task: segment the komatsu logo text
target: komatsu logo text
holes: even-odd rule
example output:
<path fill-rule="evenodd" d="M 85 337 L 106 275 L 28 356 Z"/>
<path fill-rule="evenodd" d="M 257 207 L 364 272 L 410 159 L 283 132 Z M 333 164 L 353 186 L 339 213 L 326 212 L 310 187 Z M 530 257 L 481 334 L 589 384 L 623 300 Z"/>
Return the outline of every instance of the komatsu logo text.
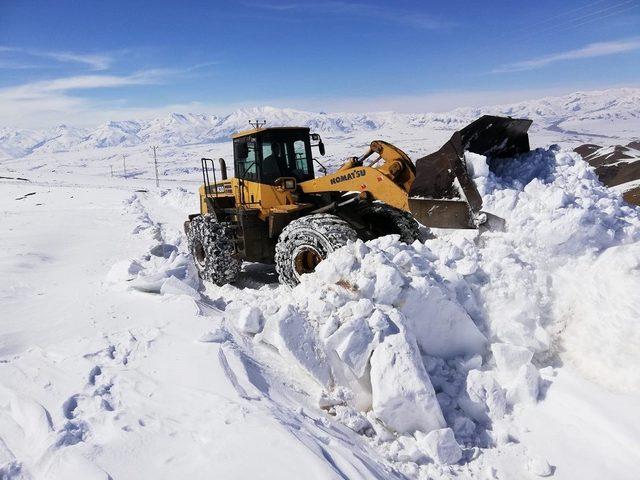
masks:
<path fill-rule="evenodd" d="M 360 177 L 364 176 L 366 174 L 366 170 L 362 169 L 360 170 L 356 170 L 347 174 L 344 174 L 330 179 L 330 184 L 332 185 L 343 182 L 347 181 Z"/>

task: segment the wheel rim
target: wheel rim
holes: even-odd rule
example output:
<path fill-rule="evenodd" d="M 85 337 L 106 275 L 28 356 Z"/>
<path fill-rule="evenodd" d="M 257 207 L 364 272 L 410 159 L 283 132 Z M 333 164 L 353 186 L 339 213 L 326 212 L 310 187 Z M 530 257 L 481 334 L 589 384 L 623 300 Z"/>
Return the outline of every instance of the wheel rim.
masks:
<path fill-rule="evenodd" d="M 203 244 L 199 241 L 195 241 L 197 242 L 194 242 L 193 254 L 196 261 L 199 266 L 205 266 L 206 254 Z"/>
<path fill-rule="evenodd" d="M 318 264 L 322 261 L 322 257 L 318 251 L 309 247 L 304 247 L 298 251 L 294 257 L 294 268 L 297 275 L 300 276 L 304 274 L 313 272 Z"/>

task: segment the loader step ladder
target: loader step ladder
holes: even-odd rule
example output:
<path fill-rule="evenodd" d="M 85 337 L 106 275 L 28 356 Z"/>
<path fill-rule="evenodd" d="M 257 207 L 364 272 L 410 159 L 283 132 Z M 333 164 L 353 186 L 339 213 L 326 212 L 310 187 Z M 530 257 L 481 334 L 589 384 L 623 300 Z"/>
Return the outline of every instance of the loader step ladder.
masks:
<path fill-rule="evenodd" d="M 213 159 L 202 157 L 201 161 L 203 180 L 205 188 L 205 196 L 210 197 L 218 197 L 219 193 L 215 187 L 214 190 L 214 195 L 211 195 L 212 191 L 212 186 L 210 182 L 209 169 L 210 168 L 213 175 L 214 185 L 217 185 L 217 181 L 216 172 L 214 164 Z"/>

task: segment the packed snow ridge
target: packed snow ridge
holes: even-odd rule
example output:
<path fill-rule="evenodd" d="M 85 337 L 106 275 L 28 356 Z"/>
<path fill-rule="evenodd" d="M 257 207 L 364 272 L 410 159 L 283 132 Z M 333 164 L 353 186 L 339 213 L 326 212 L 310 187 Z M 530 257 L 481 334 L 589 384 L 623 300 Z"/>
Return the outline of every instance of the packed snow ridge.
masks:
<path fill-rule="evenodd" d="M 232 133 L 247 129 L 250 120 L 266 120 L 268 126 L 306 126 L 316 132 L 332 135 L 347 135 L 357 132 L 419 132 L 425 129 L 455 131 L 483 114 L 497 114 L 534 120 L 534 130 L 548 130 L 583 139 L 608 137 L 601 132 L 611 130 L 611 122 L 615 121 L 617 136 L 628 138 L 637 134 L 640 123 L 640 89 L 622 88 L 603 91 L 582 92 L 507 105 L 490 106 L 479 108 L 462 108 L 443 113 L 405 114 L 390 112 L 364 113 L 316 113 L 284 108 L 264 107 L 244 108 L 225 116 L 173 113 L 165 117 L 147 121 L 132 120 L 108 122 L 93 129 L 76 128 L 65 125 L 43 130 L 15 129 L 10 126 L 0 127 L 0 155 L 9 158 L 20 158 L 31 154 L 89 150 L 94 148 L 127 147 L 153 144 L 179 146 L 213 143 L 227 141 Z"/>
<path fill-rule="evenodd" d="M 592 168 L 575 153 L 555 148 L 536 150 L 505 162 L 493 174 L 482 156 L 467 153 L 486 210 L 507 219 L 506 232 L 443 231 L 424 243 L 403 244 L 394 236 L 350 243 L 320 264 L 315 272 L 304 276 L 297 287 L 266 285 L 258 289 L 208 286 L 203 290 L 180 240 L 174 245 L 161 244 L 140 259 L 117 264 L 109 274 L 109 282 L 123 287 L 164 294 L 225 299 L 224 322 L 212 331 L 204 331 L 200 341 L 232 344 L 253 358 L 261 358 L 262 352 L 277 352 L 287 376 L 309 379 L 304 391 L 334 418 L 362 436 L 400 473 L 411 478 L 448 478 L 452 475 L 494 475 L 486 452 L 520 448 L 532 475 L 547 476 L 555 471 L 544 458 L 530 456 L 517 440 L 523 433 L 518 419 L 521 410 L 539 401 L 553 382 L 557 367 L 567 362 L 597 384 L 619 391 L 640 393 L 640 354 L 639 305 L 634 299 L 640 289 L 640 211 L 627 205 L 599 182 Z M 141 229 L 149 223 L 141 213 Z M 134 196 L 129 208 L 137 208 Z"/>

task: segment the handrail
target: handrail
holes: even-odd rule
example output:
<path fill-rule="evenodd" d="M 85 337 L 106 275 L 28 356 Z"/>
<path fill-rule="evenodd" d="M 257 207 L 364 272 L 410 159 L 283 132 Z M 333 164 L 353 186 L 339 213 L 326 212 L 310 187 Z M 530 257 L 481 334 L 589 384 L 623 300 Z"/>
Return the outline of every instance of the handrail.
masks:
<path fill-rule="evenodd" d="M 320 171 L 326 176 L 328 172 L 328 171 L 324 164 L 323 164 L 318 160 L 316 158 L 312 158 L 319 166 L 320 164 Z"/>
<path fill-rule="evenodd" d="M 248 168 L 245 168 L 242 176 L 239 182 L 241 190 L 240 191 L 240 203 L 243 205 L 247 204 L 244 200 L 245 178 L 248 171 L 256 162 L 255 159 L 249 166 Z M 252 204 L 256 202 L 251 202 Z"/>
<path fill-rule="evenodd" d="M 209 196 L 211 190 L 210 185 L 209 170 L 208 172 L 207 162 L 211 162 L 211 168 L 213 173 L 215 189 L 215 197 L 218 198 L 219 194 L 217 190 L 217 178 L 215 170 L 215 166 L 213 160 L 209 158 L 202 157 L 201 161 L 203 176 L 204 185 L 205 197 Z"/>

